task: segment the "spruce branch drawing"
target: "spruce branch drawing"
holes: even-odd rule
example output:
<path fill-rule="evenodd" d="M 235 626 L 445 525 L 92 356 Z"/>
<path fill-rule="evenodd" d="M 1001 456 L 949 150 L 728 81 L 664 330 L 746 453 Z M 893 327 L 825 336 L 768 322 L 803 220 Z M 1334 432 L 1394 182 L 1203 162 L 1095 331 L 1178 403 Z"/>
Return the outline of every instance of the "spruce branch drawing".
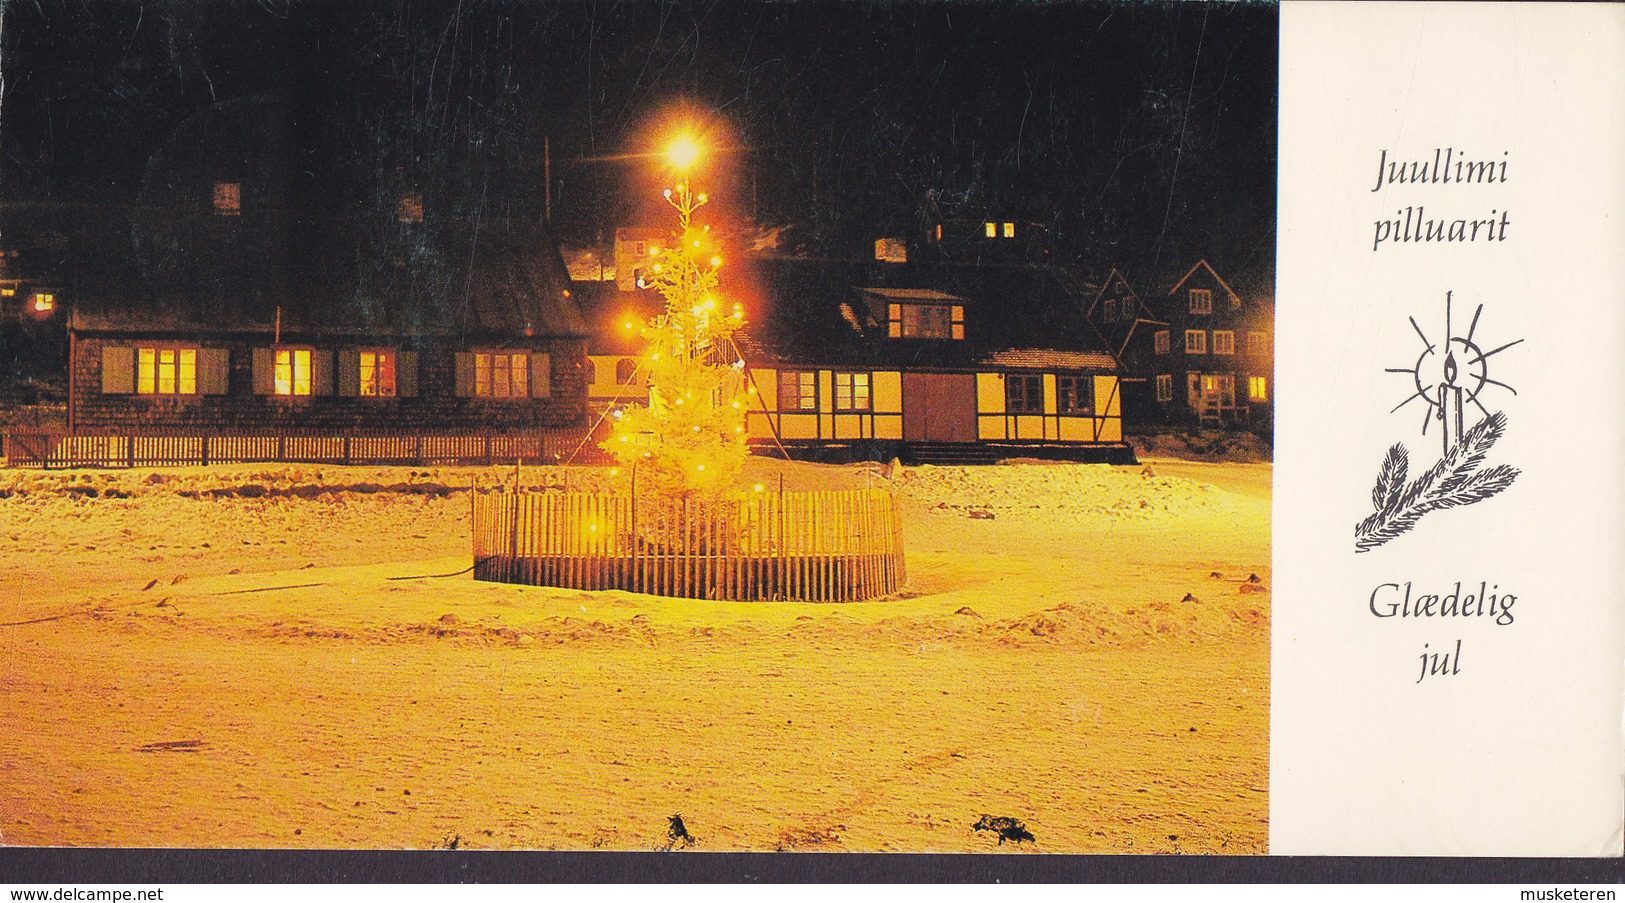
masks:
<path fill-rule="evenodd" d="M 1510 466 L 1498 465 L 1480 470 L 1489 450 L 1505 431 L 1507 418 L 1503 412 L 1495 412 L 1464 432 L 1458 442 L 1432 467 L 1414 481 L 1407 484 L 1408 452 L 1402 444 L 1392 446 L 1383 461 L 1372 494 L 1374 512 L 1356 525 L 1355 544 L 1357 552 L 1369 551 L 1410 530 L 1428 512 L 1476 503 L 1497 494 L 1513 483 L 1520 471 Z"/>
<path fill-rule="evenodd" d="M 1413 316 L 1408 320 L 1423 348 L 1412 366 L 1385 368 L 1385 372 L 1404 375 L 1413 391 L 1390 410 L 1392 414 L 1419 400 L 1423 405 L 1422 435 L 1436 422 L 1441 446 L 1441 459 L 1413 482 L 1407 482 L 1409 453 L 1401 443 L 1392 446 L 1383 460 L 1372 493 L 1373 512 L 1355 526 L 1355 552 L 1367 552 L 1412 529 L 1425 514 L 1433 511 L 1473 504 L 1500 493 L 1514 482 L 1520 471 L 1505 465 L 1482 468 L 1489 450 L 1507 429 L 1505 412 L 1491 412 L 1479 396 L 1492 387 L 1517 395 L 1511 384 L 1489 377 L 1489 358 L 1522 344 L 1522 338 L 1485 350 L 1476 337 L 1484 305 L 1476 305 L 1465 333 L 1459 333 L 1453 313 L 1453 292 L 1446 291 L 1443 340 L 1434 341 Z M 1484 418 L 1467 429 L 1468 406 L 1476 407 Z"/>

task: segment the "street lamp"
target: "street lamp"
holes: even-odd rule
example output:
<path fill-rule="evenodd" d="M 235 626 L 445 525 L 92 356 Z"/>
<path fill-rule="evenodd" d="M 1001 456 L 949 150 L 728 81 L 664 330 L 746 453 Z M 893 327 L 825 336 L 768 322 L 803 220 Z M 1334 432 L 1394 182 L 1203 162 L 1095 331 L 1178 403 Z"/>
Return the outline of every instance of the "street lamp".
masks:
<path fill-rule="evenodd" d="M 680 135 L 667 147 L 666 156 L 669 162 L 681 173 L 686 173 L 698 160 L 702 152 L 702 146 L 690 135 L 685 133 Z"/>

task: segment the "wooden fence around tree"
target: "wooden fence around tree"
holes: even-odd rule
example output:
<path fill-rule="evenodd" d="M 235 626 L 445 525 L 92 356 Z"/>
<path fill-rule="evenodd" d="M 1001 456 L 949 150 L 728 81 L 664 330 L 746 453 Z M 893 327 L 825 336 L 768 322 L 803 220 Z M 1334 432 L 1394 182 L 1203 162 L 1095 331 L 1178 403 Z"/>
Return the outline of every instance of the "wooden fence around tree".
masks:
<path fill-rule="evenodd" d="M 4 438 L 4 458 L 8 466 L 50 468 L 96 467 L 115 468 L 249 463 L 305 463 L 399 465 L 418 466 L 461 463 L 602 464 L 609 458 L 592 439 L 583 443 L 584 429 L 548 429 L 513 435 L 157 435 L 85 436 L 9 433 Z"/>
<path fill-rule="evenodd" d="M 666 596 L 745 601 L 790 600 L 820 602 L 858 601 L 897 592 L 905 578 L 898 503 L 890 491 L 761 492 L 742 501 L 662 500 L 611 494 L 560 491 L 474 493 L 473 500 L 473 550 L 475 579 L 589 590 L 617 589 Z"/>

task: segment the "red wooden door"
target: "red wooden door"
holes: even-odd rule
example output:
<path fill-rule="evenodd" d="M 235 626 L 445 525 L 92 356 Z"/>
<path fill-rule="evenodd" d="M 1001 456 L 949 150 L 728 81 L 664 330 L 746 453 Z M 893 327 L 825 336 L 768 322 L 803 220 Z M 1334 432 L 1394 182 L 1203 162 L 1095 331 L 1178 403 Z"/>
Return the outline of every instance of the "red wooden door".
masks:
<path fill-rule="evenodd" d="M 941 442 L 971 442 L 976 440 L 976 386 L 974 374 L 906 373 L 903 377 L 903 436 L 906 441 Z"/>

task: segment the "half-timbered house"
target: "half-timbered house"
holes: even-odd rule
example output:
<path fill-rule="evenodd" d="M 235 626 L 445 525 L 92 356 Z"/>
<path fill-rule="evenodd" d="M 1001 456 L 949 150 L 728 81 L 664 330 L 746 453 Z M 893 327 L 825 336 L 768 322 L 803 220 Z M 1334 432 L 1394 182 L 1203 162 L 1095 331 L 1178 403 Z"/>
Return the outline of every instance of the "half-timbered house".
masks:
<path fill-rule="evenodd" d="M 761 257 L 751 263 L 753 283 L 746 304 L 751 322 L 743 349 L 757 402 L 748 422 L 752 440 L 811 455 L 974 461 L 1026 456 L 1102 461 L 1133 461 L 1122 431 L 1121 367 L 1101 336 L 1079 314 L 1067 287 L 1050 267 L 1019 265 L 896 264 L 879 261 L 848 262 Z"/>

